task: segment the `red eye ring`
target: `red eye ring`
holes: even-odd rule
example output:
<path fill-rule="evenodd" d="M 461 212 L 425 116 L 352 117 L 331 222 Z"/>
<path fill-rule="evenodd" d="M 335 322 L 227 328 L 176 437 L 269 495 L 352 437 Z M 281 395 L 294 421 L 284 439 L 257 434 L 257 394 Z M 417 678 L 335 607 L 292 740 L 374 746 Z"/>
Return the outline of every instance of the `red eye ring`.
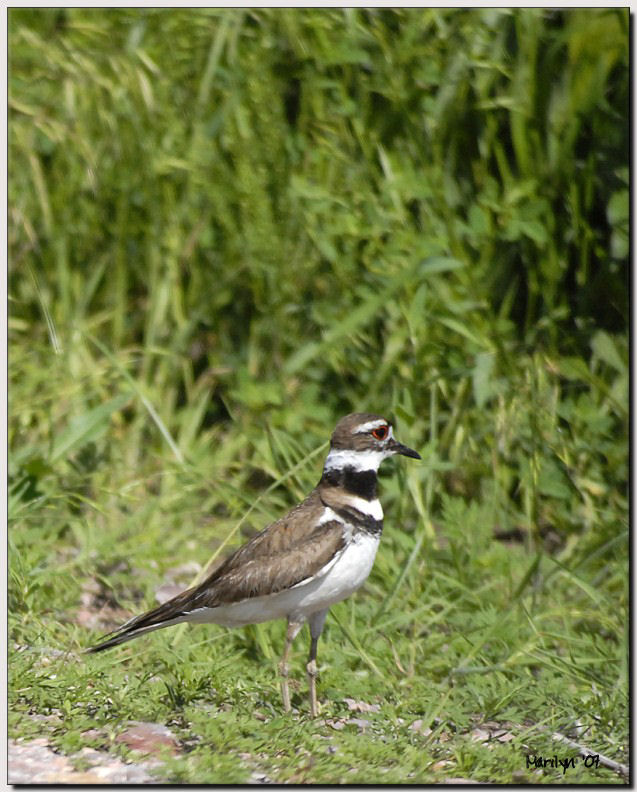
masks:
<path fill-rule="evenodd" d="M 387 437 L 388 431 L 388 425 L 383 425 L 372 430 L 372 435 L 378 440 L 383 440 Z"/>

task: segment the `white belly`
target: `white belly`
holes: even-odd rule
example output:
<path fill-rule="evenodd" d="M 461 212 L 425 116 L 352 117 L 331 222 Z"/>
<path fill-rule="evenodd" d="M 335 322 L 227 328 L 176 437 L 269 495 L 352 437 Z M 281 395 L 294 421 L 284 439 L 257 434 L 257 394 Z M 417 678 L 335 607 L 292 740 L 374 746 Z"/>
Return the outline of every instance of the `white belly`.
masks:
<path fill-rule="evenodd" d="M 213 623 L 231 627 L 290 617 L 301 622 L 315 612 L 325 609 L 349 596 L 363 584 L 372 568 L 380 538 L 361 532 L 355 536 L 348 546 L 314 577 L 300 583 L 289 589 L 270 595 L 252 598 L 214 608 L 201 608 L 189 614 L 187 621 L 202 623 Z"/>

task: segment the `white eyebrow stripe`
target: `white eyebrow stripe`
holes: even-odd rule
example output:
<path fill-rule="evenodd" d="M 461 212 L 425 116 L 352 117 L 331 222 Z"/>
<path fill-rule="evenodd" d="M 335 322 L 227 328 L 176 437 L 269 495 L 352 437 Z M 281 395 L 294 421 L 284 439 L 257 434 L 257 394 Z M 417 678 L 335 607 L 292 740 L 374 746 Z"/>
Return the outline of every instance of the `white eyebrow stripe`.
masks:
<path fill-rule="evenodd" d="M 386 419 L 375 419 L 359 426 L 355 431 L 354 434 L 357 434 L 367 432 L 379 427 L 388 425 Z"/>

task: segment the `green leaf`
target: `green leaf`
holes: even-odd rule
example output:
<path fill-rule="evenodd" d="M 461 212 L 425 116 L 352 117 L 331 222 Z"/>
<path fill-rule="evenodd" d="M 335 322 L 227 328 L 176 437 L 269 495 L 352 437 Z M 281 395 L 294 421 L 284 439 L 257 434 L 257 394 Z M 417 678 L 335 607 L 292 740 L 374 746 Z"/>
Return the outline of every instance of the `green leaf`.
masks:
<path fill-rule="evenodd" d="M 618 350 L 615 342 L 609 334 L 602 330 L 600 330 L 592 337 L 591 346 L 594 356 L 598 358 L 622 374 L 626 373 L 628 369 L 627 361 L 623 358 Z"/>
<path fill-rule="evenodd" d="M 474 398 L 478 407 L 481 409 L 493 393 L 493 371 L 495 359 L 494 354 L 482 352 L 476 355 L 476 363 L 473 369 L 472 378 L 473 390 Z"/>
<path fill-rule="evenodd" d="M 538 489 L 541 494 L 548 497 L 552 497 L 560 499 L 569 499 L 572 491 L 568 480 L 565 475 L 557 466 L 553 460 L 542 460 L 542 465 L 539 472 L 538 481 Z"/>
<path fill-rule="evenodd" d="M 55 440 L 48 462 L 53 463 L 98 437 L 106 431 L 110 422 L 110 416 L 119 410 L 131 400 L 131 394 L 120 394 L 120 395 L 101 405 L 71 420 L 69 426 Z"/>
<path fill-rule="evenodd" d="M 553 362 L 558 370 L 560 375 L 570 380 L 576 380 L 589 381 L 591 375 L 588 366 L 585 361 L 580 358 L 574 357 L 564 357 Z"/>
<path fill-rule="evenodd" d="M 474 328 L 455 319 L 450 317 L 441 317 L 440 322 L 445 326 L 471 341 L 480 347 L 485 348 L 491 353 L 492 345 L 490 341 L 484 337 L 480 337 L 474 332 Z"/>
<path fill-rule="evenodd" d="M 545 244 L 547 240 L 547 233 L 544 225 L 540 222 L 536 220 L 521 220 L 519 223 L 519 227 L 522 233 L 534 241 L 539 247 Z"/>
<path fill-rule="evenodd" d="M 613 193 L 609 201 L 607 209 L 607 215 L 609 223 L 613 226 L 626 224 L 629 218 L 629 194 L 627 190 L 623 189 Z"/>

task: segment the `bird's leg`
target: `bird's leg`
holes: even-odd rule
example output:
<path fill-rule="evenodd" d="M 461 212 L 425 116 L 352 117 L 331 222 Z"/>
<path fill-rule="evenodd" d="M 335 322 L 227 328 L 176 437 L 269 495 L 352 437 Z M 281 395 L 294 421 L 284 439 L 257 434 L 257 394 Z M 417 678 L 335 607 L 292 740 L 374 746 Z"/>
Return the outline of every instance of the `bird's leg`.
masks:
<path fill-rule="evenodd" d="M 310 716 L 313 718 L 317 717 L 319 712 L 319 706 L 316 694 L 316 677 L 318 676 L 318 672 L 316 662 L 316 653 L 318 641 L 318 638 L 311 637 L 310 659 L 306 666 L 309 686 L 310 704 Z"/>
<path fill-rule="evenodd" d="M 316 679 L 318 675 L 318 671 L 316 661 L 318 640 L 322 631 L 327 613 L 327 608 L 312 615 L 309 620 L 311 639 L 309 658 L 306 668 L 308 677 L 310 701 L 310 716 L 313 718 L 317 717 L 319 712 L 319 705 L 316 694 Z"/>
<path fill-rule="evenodd" d="M 288 674 L 289 670 L 288 663 L 288 658 L 293 641 L 300 630 L 302 626 L 303 622 L 295 622 L 288 620 L 288 625 L 286 635 L 285 647 L 281 661 L 279 665 L 279 671 L 281 678 L 281 689 L 284 711 L 288 713 L 291 709 L 288 681 Z"/>

